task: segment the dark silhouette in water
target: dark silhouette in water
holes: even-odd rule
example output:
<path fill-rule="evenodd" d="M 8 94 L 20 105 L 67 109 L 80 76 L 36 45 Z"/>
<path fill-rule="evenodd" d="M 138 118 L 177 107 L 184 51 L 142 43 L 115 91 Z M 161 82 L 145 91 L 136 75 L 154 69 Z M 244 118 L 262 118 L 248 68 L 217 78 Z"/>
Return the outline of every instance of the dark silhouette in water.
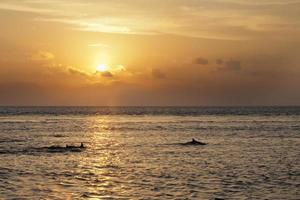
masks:
<path fill-rule="evenodd" d="M 56 150 L 61 149 L 65 149 L 65 147 L 64 147 L 53 145 L 54 146 L 46 147 L 42 147 L 44 148 L 51 149 L 49 150 L 54 149 L 52 150 L 58 149 Z"/>
<path fill-rule="evenodd" d="M 48 151 L 53 152 L 64 152 L 69 151 L 76 152 L 80 152 L 84 149 L 86 148 L 82 142 L 80 145 L 81 146 L 67 145 L 65 147 L 59 146 L 53 145 L 55 146 L 45 147 Z"/>
<path fill-rule="evenodd" d="M 72 149 L 81 148 L 85 148 L 82 142 L 81 141 L 81 145 L 80 146 L 66 145 L 66 148 L 74 148 Z"/>
<path fill-rule="evenodd" d="M 184 143 L 181 144 L 183 145 L 206 145 L 208 144 L 195 140 L 193 137 L 192 141 Z"/>

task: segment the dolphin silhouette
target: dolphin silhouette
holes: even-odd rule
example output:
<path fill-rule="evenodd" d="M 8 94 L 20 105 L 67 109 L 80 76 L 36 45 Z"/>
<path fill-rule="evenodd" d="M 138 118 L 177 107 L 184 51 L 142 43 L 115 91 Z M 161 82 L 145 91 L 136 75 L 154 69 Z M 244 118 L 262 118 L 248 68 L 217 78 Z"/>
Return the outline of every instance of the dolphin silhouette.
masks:
<path fill-rule="evenodd" d="M 192 141 L 184 143 L 180 143 L 183 145 L 196 145 L 194 146 L 199 145 L 206 145 L 208 144 L 195 140 L 193 137 Z"/>

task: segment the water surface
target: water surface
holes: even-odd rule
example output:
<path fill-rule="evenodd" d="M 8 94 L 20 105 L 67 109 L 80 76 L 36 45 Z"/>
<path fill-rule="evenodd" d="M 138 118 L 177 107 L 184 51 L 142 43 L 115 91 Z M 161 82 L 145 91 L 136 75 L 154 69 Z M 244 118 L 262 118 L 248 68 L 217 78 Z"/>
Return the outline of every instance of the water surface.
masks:
<path fill-rule="evenodd" d="M 300 199 L 300 107 L 131 107 L 0 107 L 0 199 L 213 199 L 217 198 L 230 199 Z M 80 152 L 66 151 L 51 152 L 44 148 L 54 145 L 64 146 L 68 144 L 79 145 L 81 141 L 88 147 Z M 183 146 L 178 143 L 190 141 L 193 137 L 209 144 L 205 146 Z"/>

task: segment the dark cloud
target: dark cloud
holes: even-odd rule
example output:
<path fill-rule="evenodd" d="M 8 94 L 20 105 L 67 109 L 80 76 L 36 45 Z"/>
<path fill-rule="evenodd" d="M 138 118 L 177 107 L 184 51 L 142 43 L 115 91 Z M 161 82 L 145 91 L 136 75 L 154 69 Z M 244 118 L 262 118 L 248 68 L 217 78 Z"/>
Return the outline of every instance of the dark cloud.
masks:
<path fill-rule="evenodd" d="M 237 60 L 229 60 L 225 62 L 225 65 L 226 69 L 231 70 L 240 70 L 241 68 L 241 62 Z"/>
<path fill-rule="evenodd" d="M 200 57 L 196 58 L 194 62 L 195 64 L 206 65 L 209 63 L 208 59 Z"/>
<path fill-rule="evenodd" d="M 217 59 L 216 62 L 216 64 L 221 65 L 224 63 L 223 59 Z"/>
<path fill-rule="evenodd" d="M 152 76 L 155 78 L 162 79 L 166 78 L 165 72 L 164 74 L 161 70 L 157 69 L 152 69 Z"/>
<path fill-rule="evenodd" d="M 88 76 L 88 74 L 80 70 L 73 68 L 68 68 L 68 72 L 73 75 Z"/>
<path fill-rule="evenodd" d="M 110 78 L 114 76 L 113 75 L 112 73 L 108 71 L 103 71 L 105 72 L 101 72 L 101 75 L 104 77 Z"/>
<path fill-rule="evenodd" d="M 242 62 L 238 60 L 234 60 L 232 59 L 224 61 L 220 59 L 217 59 L 216 62 L 217 64 L 221 66 L 221 67 L 217 68 L 220 70 L 225 71 L 238 71 L 242 69 L 241 63 Z"/>

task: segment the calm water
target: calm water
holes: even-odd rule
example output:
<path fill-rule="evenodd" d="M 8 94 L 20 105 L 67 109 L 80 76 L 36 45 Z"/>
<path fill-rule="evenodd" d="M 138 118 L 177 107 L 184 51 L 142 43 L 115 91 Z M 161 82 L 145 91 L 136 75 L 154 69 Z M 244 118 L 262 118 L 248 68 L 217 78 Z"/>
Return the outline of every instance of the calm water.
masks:
<path fill-rule="evenodd" d="M 0 107 L 0 199 L 213 199 L 217 198 L 230 199 L 300 199 L 300 107 L 295 107 L 209 108 L 180 108 L 162 107 L 158 108 L 128 107 L 117 108 L 101 107 L 42 107 L 28 108 Z M 55 145 L 78 145 L 83 141 L 87 148 L 79 152 L 75 152 L 63 149 L 53 152 L 46 148 Z M 178 143 L 190 141 L 193 137 L 209 144 L 205 146 L 183 146 Z"/>

